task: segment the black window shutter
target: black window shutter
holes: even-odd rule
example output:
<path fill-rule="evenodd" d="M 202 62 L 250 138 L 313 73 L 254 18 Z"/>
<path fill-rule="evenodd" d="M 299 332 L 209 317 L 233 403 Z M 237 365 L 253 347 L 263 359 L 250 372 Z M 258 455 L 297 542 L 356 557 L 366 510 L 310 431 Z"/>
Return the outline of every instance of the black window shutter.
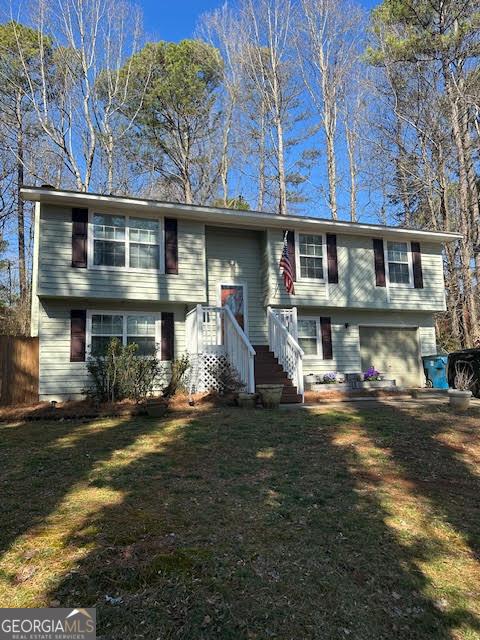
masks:
<path fill-rule="evenodd" d="M 414 288 L 423 288 L 423 273 L 422 269 L 421 248 L 419 242 L 412 242 L 411 244 L 412 258 L 413 268 L 413 272 Z"/>
<path fill-rule="evenodd" d="M 337 244 L 336 235 L 332 234 L 326 234 L 327 253 L 328 273 L 328 283 L 338 283 L 338 269 L 337 248 Z"/>
<path fill-rule="evenodd" d="M 85 362 L 86 342 L 86 310 L 71 310 L 70 313 L 71 333 L 70 352 L 70 362 Z"/>
<path fill-rule="evenodd" d="M 72 208 L 72 267 L 81 268 L 87 268 L 87 255 L 88 219 L 88 209 L 76 208 Z"/>
<path fill-rule="evenodd" d="M 322 346 L 323 360 L 331 360 L 333 357 L 332 339 L 331 326 L 331 321 L 330 317 L 321 317 L 320 320 L 321 330 Z"/>
<path fill-rule="evenodd" d="M 287 231 L 283 230 L 283 238 L 287 232 L 287 243 L 289 258 L 290 260 L 292 273 L 294 283 L 296 280 L 296 269 L 295 246 L 295 231 Z"/>
<path fill-rule="evenodd" d="M 374 259 L 375 268 L 376 286 L 379 287 L 386 287 L 385 267 L 385 263 L 384 246 L 382 239 L 373 239 Z"/>
<path fill-rule="evenodd" d="M 170 361 L 174 359 L 174 314 L 170 312 L 162 312 L 161 317 L 161 360 Z"/>
<path fill-rule="evenodd" d="M 178 243 L 177 220 L 170 218 L 165 218 L 164 222 L 165 236 L 165 273 L 170 274 L 178 274 Z"/>

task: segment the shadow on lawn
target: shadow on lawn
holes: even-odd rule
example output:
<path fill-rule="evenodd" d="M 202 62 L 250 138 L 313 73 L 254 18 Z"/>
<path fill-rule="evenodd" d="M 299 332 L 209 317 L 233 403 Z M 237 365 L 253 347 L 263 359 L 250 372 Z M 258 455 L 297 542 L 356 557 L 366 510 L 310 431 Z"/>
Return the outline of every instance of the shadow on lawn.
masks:
<path fill-rule="evenodd" d="M 480 561 L 480 476 L 472 471 L 462 458 L 467 452 L 468 445 L 480 446 L 480 413 L 475 409 L 460 416 L 446 407 L 433 407 L 429 418 L 424 411 L 413 420 L 410 412 L 395 409 L 397 415 L 404 416 L 401 429 L 372 430 L 367 420 L 364 425 L 372 438 L 381 445 L 389 447 L 394 459 L 402 468 L 404 478 L 415 484 L 418 493 L 428 498 L 458 532 L 464 536 L 476 559 Z M 478 465 L 478 454 L 472 463 Z M 446 432 L 454 430 L 452 437 Z"/>
<path fill-rule="evenodd" d="M 2 520 L 0 535 L 0 553 L 6 552 L 12 542 L 36 526 L 44 523 L 46 518 L 55 510 L 73 485 L 87 478 L 94 466 L 113 452 L 134 442 L 142 432 L 149 433 L 154 427 L 153 423 L 142 422 L 141 427 L 132 419 L 119 418 L 109 429 L 95 428 L 95 421 L 31 422 L 16 425 L 0 424 L 0 475 Z"/>
<path fill-rule="evenodd" d="M 360 490 L 352 468 L 361 464 L 353 447 L 339 447 L 334 440 L 345 425 L 368 430 L 368 421 L 359 416 L 342 414 L 310 415 L 303 412 L 263 413 L 234 410 L 208 411 L 190 417 L 169 439 L 146 453 L 97 474 L 90 483 L 122 493 L 122 502 L 94 513 L 85 529 L 76 532 L 65 544 L 90 548 L 75 572 L 63 577 L 47 596 L 59 600 L 62 606 L 97 606 L 101 638 L 287 638 L 369 639 L 394 638 L 439 640 L 451 638 L 451 628 L 463 624 L 479 631 L 478 621 L 468 611 L 458 610 L 454 617 L 441 611 L 426 595 L 430 583 L 416 563 L 432 550 L 401 546 L 386 522 L 388 515 L 373 492 Z M 160 423 L 143 419 L 121 423 L 97 435 L 86 432 L 77 439 L 71 461 L 78 456 L 75 477 L 61 485 L 62 449 L 59 457 L 52 497 L 38 509 L 37 522 L 53 510 L 70 482 L 86 477 L 94 461 L 106 460 L 112 452 L 171 428 L 171 420 Z M 105 605 L 105 595 L 122 598 L 118 607 Z M 24 530 L 28 524 L 25 516 L 13 530 Z M 400 454 L 401 432 L 392 436 Z M 37 482 L 31 480 L 35 495 L 39 499 Z M 382 434 L 369 431 L 373 439 Z M 88 450 L 92 459 L 83 460 Z"/>

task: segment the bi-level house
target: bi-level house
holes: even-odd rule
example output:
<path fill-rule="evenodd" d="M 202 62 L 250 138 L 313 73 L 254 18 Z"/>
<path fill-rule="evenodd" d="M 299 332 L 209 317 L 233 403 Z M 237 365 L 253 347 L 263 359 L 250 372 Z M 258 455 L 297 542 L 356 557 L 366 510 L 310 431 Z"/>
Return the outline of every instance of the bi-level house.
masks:
<path fill-rule="evenodd" d="M 445 309 L 442 246 L 459 235 L 295 216 L 282 217 L 266 213 L 177 204 L 134 198 L 25 187 L 21 197 L 36 202 L 32 310 L 32 332 L 40 340 L 40 398 L 45 400 L 81 397 L 87 382 L 86 357 L 101 350 L 113 335 L 124 343 L 137 342 L 140 354 L 156 352 L 166 363 L 186 351 L 192 358 L 191 384 L 198 390 L 209 388 L 212 363 L 230 361 L 251 392 L 259 382 L 284 381 L 284 401 L 302 401 L 304 374 L 330 372 L 357 373 L 372 365 L 400 385 L 423 386 L 421 356 L 436 352 L 434 314 Z M 286 237 L 294 282 L 294 293 L 288 293 L 278 267 Z"/>

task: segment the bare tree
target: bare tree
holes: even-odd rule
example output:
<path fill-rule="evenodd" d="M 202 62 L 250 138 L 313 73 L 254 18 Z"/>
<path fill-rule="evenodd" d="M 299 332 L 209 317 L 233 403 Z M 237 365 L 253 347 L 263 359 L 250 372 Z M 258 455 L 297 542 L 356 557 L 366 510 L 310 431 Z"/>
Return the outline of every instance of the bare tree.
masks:
<path fill-rule="evenodd" d="M 359 56 L 359 42 L 363 20 L 363 15 L 358 7 L 345 0 L 301 0 L 302 12 L 302 27 L 297 38 L 297 49 L 305 83 L 313 104 L 319 116 L 325 137 L 328 181 L 328 203 L 333 220 L 338 218 L 337 189 L 338 185 L 336 147 L 337 126 L 341 100 L 348 88 L 346 80 L 353 65 Z M 349 127 L 347 142 L 349 150 L 353 153 L 354 133 Z"/>
<path fill-rule="evenodd" d="M 38 33 L 38 47 L 41 53 L 39 67 L 33 76 L 22 42 L 20 29 L 16 30 L 18 54 L 26 81 L 25 93 L 40 129 L 56 154 L 60 157 L 76 188 L 81 191 L 89 190 L 94 179 L 100 185 L 102 168 L 98 161 L 100 151 L 104 151 L 106 159 L 106 184 L 109 191 L 113 189 L 114 146 L 129 130 L 138 111 L 130 105 L 130 116 L 118 132 L 113 129 L 128 95 L 128 76 L 120 72 L 127 51 L 135 51 L 139 38 L 139 18 L 129 5 L 108 0 L 72 0 L 68 2 L 39 0 L 32 5 L 31 23 Z"/>
<path fill-rule="evenodd" d="M 242 76 L 241 59 L 244 35 L 239 17 L 226 3 L 222 7 L 209 14 L 204 14 L 201 18 L 198 30 L 199 36 L 219 51 L 223 62 L 222 82 L 223 90 L 220 97 L 222 118 L 221 117 L 220 162 L 219 170 L 221 185 L 223 206 L 227 206 L 229 199 L 229 173 L 234 153 L 234 119 L 238 119 L 238 106 L 241 95 L 242 85 Z"/>
<path fill-rule="evenodd" d="M 293 110 L 296 106 L 299 93 L 298 83 L 294 82 L 295 72 L 292 44 L 293 25 L 296 19 L 293 3 L 289 0 L 244 0 L 241 8 L 246 38 L 244 50 L 244 62 L 245 72 L 250 81 L 254 98 L 259 106 L 261 121 L 260 134 L 260 180 L 264 178 L 265 145 L 264 130 L 264 119 L 271 119 L 275 135 L 272 139 L 275 155 L 276 182 L 278 191 L 278 214 L 287 215 L 287 183 L 285 137 L 285 128 Z M 259 204 L 263 204 L 263 186 L 259 198 Z"/>
<path fill-rule="evenodd" d="M 143 89 L 136 94 L 131 91 L 132 77 L 132 55 L 138 51 L 142 38 L 142 19 L 138 8 L 122 3 L 115 3 L 115 10 L 107 15 L 100 25 L 100 40 L 103 53 L 102 70 L 96 80 L 96 101 L 95 112 L 100 135 L 99 140 L 106 162 L 105 189 L 107 193 L 118 192 L 120 186 L 115 179 L 115 166 L 123 157 L 123 143 L 133 130 L 144 101 L 151 76 L 151 68 L 147 66 Z"/>

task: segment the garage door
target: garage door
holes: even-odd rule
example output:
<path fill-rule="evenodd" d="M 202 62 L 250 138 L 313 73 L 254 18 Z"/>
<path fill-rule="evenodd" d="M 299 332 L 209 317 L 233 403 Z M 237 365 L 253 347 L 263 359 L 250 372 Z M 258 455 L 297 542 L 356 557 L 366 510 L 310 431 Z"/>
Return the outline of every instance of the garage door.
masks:
<path fill-rule="evenodd" d="M 363 372 L 372 365 L 390 379 L 395 379 L 398 386 L 419 386 L 421 382 L 421 371 L 419 349 L 416 329 L 397 329 L 381 327 L 360 327 L 360 344 L 362 368 Z"/>

